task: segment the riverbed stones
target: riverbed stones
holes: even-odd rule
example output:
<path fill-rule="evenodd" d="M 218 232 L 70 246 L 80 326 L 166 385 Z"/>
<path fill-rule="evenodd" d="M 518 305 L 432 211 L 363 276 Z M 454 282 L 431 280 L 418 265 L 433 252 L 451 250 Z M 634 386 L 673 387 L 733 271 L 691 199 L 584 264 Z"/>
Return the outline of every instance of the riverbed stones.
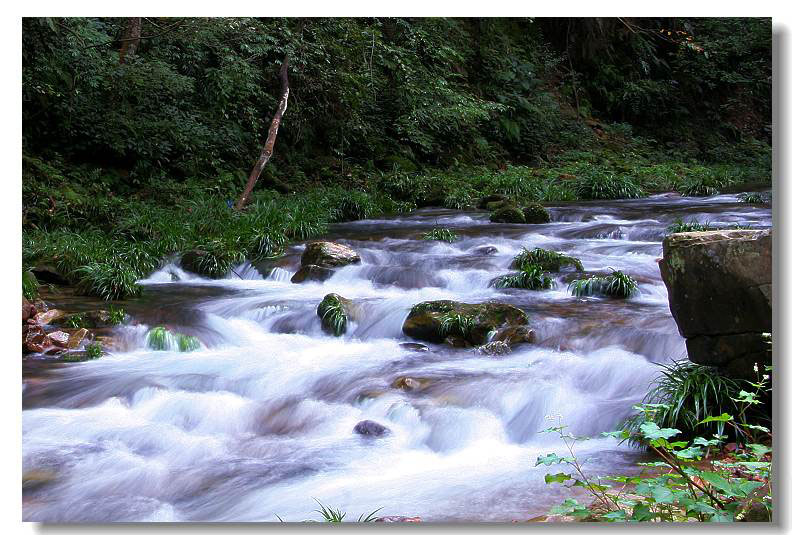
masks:
<path fill-rule="evenodd" d="M 353 431 L 358 434 L 368 437 L 375 438 L 383 437 L 389 433 L 389 429 L 386 427 L 372 420 L 363 420 L 355 425 Z"/>
<path fill-rule="evenodd" d="M 52 309 L 45 312 L 41 312 L 35 315 L 33 318 L 36 323 L 40 325 L 46 325 L 52 323 L 62 317 L 66 315 L 66 312 L 56 309 Z"/>
<path fill-rule="evenodd" d="M 753 363 L 769 364 L 771 358 L 762 334 L 772 330 L 772 229 L 760 230 L 725 230 L 671 234 L 663 241 L 663 257 L 660 263 L 661 274 L 668 291 L 670 308 L 681 335 L 685 337 L 690 360 L 699 364 L 718 366 L 730 369 L 736 376 L 753 377 Z"/>
<path fill-rule="evenodd" d="M 466 346 L 478 346 L 486 343 L 511 328 L 528 325 L 528 316 L 521 310 L 511 305 L 493 302 L 470 304 L 447 300 L 423 302 L 413 306 L 402 326 L 403 333 L 415 339 L 436 343 L 444 343 L 451 337 L 463 340 Z"/>
<path fill-rule="evenodd" d="M 301 257 L 301 266 L 313 265 L 327 268 L 344 266 L 349 264 L 358 263 L 361 261 L 359 254 L 351 248 L 342 244 L 326 241 L 308 243 Z"/>
<path fill-rule="evenodd" d="M 301 283 L 307 281 L 324 281 L 330 278 L 335 272 L 335 270 L 329 268 L 312 265 L 302 266 L 292 277 L 290 282 L 295 283 Z"/>
<path fill-rule="evenodd" d="M 89 331 L 84 328 L 80 328 L 70 334 L 67 346 L 68 349 L 77 349 L 80 345 L 89 335 Z"/>
<path fill-rule="evenodd" d="M 93 328 L 101 328 L 115 326 L 111 320 L 111 315 L 109 311 L 101 309 L 69 314 L 62 313 L 50 322 L 53 326 L 67 326 Z"/>

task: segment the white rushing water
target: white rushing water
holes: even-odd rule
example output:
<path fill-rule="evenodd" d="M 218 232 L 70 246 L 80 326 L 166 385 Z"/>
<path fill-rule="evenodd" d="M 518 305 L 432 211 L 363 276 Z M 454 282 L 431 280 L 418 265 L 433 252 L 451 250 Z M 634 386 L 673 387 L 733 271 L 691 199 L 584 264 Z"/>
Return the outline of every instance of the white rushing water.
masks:
<path fill-rule="evenodd" d="M 617 427 L 644 395 L 660 364 L 685 357 L 684 344 L 668 311 L 667 296 L 657 265 L 665 229 L 676 217 L 729 224 L 770 225 L 770 209 L 736 204 L 734 195 L 701 199 L 660 196 L 634 201 L 568 204 L 551 208 L 553 222 L 545 225 L 490 225 L 487 213 L 423 210 L 407 216 L 336 225 L 327 237 L 352 246 L 362 255 L 362 264 L 343 268 L 327 281 L 291 284 L 303 245 L 294 246 L 282 264 L 264 275 L 250 265 L 239 266 L 225 280 L 205 280 L 170 264 L 143 281 L 149 311 L 137 318 L 143 323 L 118 329 L 125 349 L 94 361 L 60 367 L 26 386 L 23 417 L 23 472 L 50 474 L 53 481 L 25 492 L 24 520 L 57 522 L 152 521 L 267 521 L 316 519 L 314 499 L 348 512 L 348 520 L 381 507 L 380 515 L 420 516 L 426 521 L 518 521 L 543 513 L 572 492 L 543 482 L 547 467 L 535 467 L 537 455 L 565 450 L 553 436 L 539 432 L 560 419 L 575 434 L 596 436 Z M 528 313 L 538 340 L 499 357 L 429 344 L 431 351 L 419 352 L 399 344 L 411 341 L 400 330 L 412 304 L 431 299 L 451 299 L 472 303 L 495 300 L 517 305 Z M 497 290 L 488 283 L 505 272 L 521 247 L 544 247 L 580 257 L 587 271 L 623 270 L 639 281 L 640 295 L 628 301 L 572 298 L 560 276 L 553 291 Z M 639 454 L 613 439 L 599 438 L 581 443 L 577 452 L 593 473 L 626 471 Z M 315 306 L 330 291 L 356 301 L 364 312 L 343 337 L 330 337 L 321 330 Z M 160 323 L 199 337 L 203 347 L 191 353 L 147 350 L 146 330 Z M 462 238 L 453 244 L 420 240 L 420 234 L 437 224 L 452 227 Z M 367 418 L 386 426 L 391 432 L 379 440 L 356 435 L 353 426 Z M 404 391 L 391 385 L 406 375 L 421 382 L 418 391 Z"/>

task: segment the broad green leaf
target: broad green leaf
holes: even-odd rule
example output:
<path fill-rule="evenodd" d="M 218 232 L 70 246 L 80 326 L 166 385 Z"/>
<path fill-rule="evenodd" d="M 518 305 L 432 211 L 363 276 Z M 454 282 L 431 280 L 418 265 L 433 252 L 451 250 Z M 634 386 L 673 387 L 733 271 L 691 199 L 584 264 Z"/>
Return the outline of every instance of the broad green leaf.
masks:
<path fill-rule="evenodd" d="M 546 484 L 555 483 L 562 483 L 573 478 L 570 475 L 565 473 L 557 473 L 555 474 L 546 474 L 544 479 Z"/>
<path fill-rule="evenodd" d="M 724 413 L 719 416 L 712 416 L 708 417 L 701 421 L 696 425 L 712 422 L 725 422 L 732 421 L 733 417 L 727 413 Z"/>
<path fill-rule="evenodd" d="M 660 428 L 655 422 L 646 422 L 641 424 L 640 429 L 645 438 L 652 440 L 655 439 L 667 439 L 681 433 L 679 430 L 671 428 Z"/>

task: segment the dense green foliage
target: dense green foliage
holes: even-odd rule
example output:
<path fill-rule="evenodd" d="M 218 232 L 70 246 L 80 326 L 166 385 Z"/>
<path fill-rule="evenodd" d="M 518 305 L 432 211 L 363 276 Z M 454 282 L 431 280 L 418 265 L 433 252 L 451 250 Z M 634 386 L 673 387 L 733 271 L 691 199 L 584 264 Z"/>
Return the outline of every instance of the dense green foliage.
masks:
<path fill-rule="evenodd" d="M 23 23 L 23 267 L 47 262 L 84 292 L 112 299 L 140 294 L 136 281 L 148 275 L 168 257 L 198 250 L 198 269 L 213 277 L 231 276 L 234 264 L 277 256 L 289 242 L 318 236 L 331 224 L 432 205 L 458 209 L 470 207 L 482 196 L 503 193 L 519 203 L 635 197 L 654 191 L 673 190 L 692 195 L 709 194 L 735 183 L 770 181 L 770 19 L 373 19 L 144 18 L 138 51 L 118 61 L 125 18 L 24 18 Z M 274 152 L 244 214 L 230 210 L 227 203 L 238 195 L 263 142 L 279 93 L 278 68 L 288 53 L 291 96 Z"/>

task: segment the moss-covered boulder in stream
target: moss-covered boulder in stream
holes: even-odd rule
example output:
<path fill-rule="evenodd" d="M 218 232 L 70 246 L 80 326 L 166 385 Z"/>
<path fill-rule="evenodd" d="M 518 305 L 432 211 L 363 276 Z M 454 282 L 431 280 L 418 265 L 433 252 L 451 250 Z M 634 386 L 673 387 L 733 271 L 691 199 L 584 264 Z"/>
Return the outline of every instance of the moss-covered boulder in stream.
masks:
<path fill-rule="evenodd" d="M 546 208 L 544 208 L 541 204 L 535 203 L 531 203 L 523 208 L 523 213 L 526 223 L 533 224 L 541 224 L 550 222 L 550 215 Z"/>
<path fill-rule="evenodd" d="M 514 205 L 506 205 L 499 208 L 492 213 L 490 217 L 490 222 L 503 223 L 517 223 L 521 224 L 526 222 L 523 211 L 518 207 Z"/>
<path fill-rule="evenodd" d="M 456 343 L 462 340 L 466 345 L 473 346 L 483 345 L 503 331 L 519 326 L 528 326 L 528 317 L 525 312 L 511 305 L 500 303 L 490 303 L 470 304 L 447 300 L 421 302 L 413 306 L 402 327 L 404 334 L 416 339 L 437 343 L 442 343 L 448 340 Z"/>
<path fill-rule="evenodd" d="M 157 351 L 169 351 L 190 352 L 199 349 L 201 345 L 199 341 L 196 337 L 172 332 L 163 326 L 158 326 L 148 332 L 147 339 L 147 344 L 149 348 Z"/>
<path fill-rule="evenodd" d="M 317 307 L 317 314 L 321 321 L 322 329 L 327 332 L 336 336 L 342 336 L 346 331 L 350 313 L 350 308 L 351 302 L 335 293 L 331 293 L 326 295 Z"/>

